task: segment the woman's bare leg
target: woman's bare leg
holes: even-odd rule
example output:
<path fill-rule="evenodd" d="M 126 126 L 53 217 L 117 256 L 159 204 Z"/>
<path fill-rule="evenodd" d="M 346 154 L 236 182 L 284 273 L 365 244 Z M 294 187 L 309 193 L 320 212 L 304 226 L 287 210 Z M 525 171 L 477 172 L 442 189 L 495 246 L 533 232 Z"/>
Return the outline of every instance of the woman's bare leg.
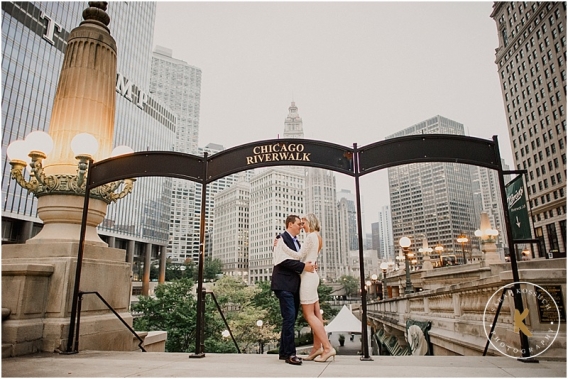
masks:
<path fill-rule="evenodd" d="M 319 316 L 320 317 L 316 316 L 315 307 L 315 303 L 311 304 L 302 304 L 302 309 L 304 317 L 310 326 L 314 335 L 314 348 L 312 349 L 312 353 L 319 349 L 319 345 L 316 349 L 316 342 L 322 345 L 324 349 L 324 353 L 330 351 L 332 347 L 329 341 L 322 321 L 321 320 L 321 315 L 319 311 L 319 303 L 318 306 L 318 312 Z"/>

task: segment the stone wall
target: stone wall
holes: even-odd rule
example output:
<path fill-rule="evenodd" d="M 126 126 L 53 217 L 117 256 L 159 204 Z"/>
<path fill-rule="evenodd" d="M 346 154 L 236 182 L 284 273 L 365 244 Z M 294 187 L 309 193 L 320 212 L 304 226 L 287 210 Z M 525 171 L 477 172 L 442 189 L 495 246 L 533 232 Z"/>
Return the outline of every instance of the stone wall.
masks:
<path fill-rule="evenodd" d="M 422 290 L 411 294 L 369 303 L 367 309 L 369 323 L 377 330 L 384 330 L 384 339 L 394 335 L 403 347 L 408 345 L 404 337 L 406 321 L 411 320 L 432 322 L 432 326 L 429 333 L 434 355 L 482 355 L 487 341 L 486 331 L 493 321 L 502 287 L 512 283 L 513 277 L 509 263 L 485 265 L 479 263 L 413 272 L 411 278 L 414 287 Z M 551 329 L 550 323 L 541 321 L 536 296 L 527 293 L 523 295 L 523 306 L 530 311 L 524 322 L 533 334 L 528 341 L 534 355 L 546 349 L 539 357 L 551 359 L 566 359 L 566 322 L 561 323 L 557 336 L 558 323 Z M 520 282 L 527 282 L 540 286 L 551 286 L 561 289 L 564 300 L 566 292 L 566 259 L 561 259 L 518 262 Z M 515 356 L 514 349 L 520 349 L 520 340 L 519 331 L 514 330 L 515 307 L 512 296 L 505 296 L 492 341 L 506 345 L 505 350 Z M 388 292 L 404 294 L 405 273 L 395 273 L 387 276 L 387 286 L 396 287 L 395 291 L 391 288 Z M 488 355 L 502 355 L 500 351 L 489 345 Z M 521 288 L 532 288 L 532 286 L 522 284 Z"/>
<path fill-rule="evenodd" d="M 2 308 L 6 310 L 7 317 L 2 321 L 2 343 L 4 356 L 14 356 L 44 351 L 49 352 L 66 351 L 77 261 L 78 244 L 71 242 L 12 245 L 2 246 Z M 131 285 L 129 264 L 125 262 L 125 251 L 101 246 L 85 245 L 80 291 L 97 291 L 130 326 L 133 318 L 129 312 Z M 86 294 L 83 298 L 81 315 L 79 349 L 102 350 L 131 350 L 132 334 L 95 294 Z"/>

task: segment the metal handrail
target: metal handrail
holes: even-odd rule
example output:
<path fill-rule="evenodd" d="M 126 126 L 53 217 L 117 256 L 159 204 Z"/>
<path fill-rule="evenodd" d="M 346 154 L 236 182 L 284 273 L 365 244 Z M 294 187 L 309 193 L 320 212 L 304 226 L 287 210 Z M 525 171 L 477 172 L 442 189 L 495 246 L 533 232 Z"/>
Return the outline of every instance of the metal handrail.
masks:
<path fill-rule="evenodd" d="M 71 353 L 78 353 L 79 341 L 79 335 L 81 310 L 81 306 L 84 294 L 95 294 L 115 315 L 130 331 L 140 341 L 138 346 L 143 352 L 147 352 L 142 345 L 145 341 L 133 330 L 131 326 L 127 324 L 124 320 L 112 307 L 97 291 L 79 291 L 78 296 L 76 332 L 74 351 Z"/>

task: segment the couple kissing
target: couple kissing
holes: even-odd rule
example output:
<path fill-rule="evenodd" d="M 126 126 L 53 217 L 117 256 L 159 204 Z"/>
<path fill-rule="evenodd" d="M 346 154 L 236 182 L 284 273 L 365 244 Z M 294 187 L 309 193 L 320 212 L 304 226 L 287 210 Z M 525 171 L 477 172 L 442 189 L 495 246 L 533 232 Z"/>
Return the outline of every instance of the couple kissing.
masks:
<path fill-rule="evenodd" d="M 320 280 L 316 269 L 316 261 L 323 245 L 320 233 L 320 222 L 314 214 L 309 214 L 301 218 L 296 215 L 291 215 L 286 218 L 286 230 L 277 237 L 273 251 L 273 260 L 274 266 L 272 274 L 271 288 L 279 300 L 282 319 L 282 329 L 279 350 L 279 358 L 293 365 L 301 365 L 303 360 L 308 361 L 325 362 L 330 358 L 335 359 L 336 351 L 331 345 L 326 333 L 320 308 L 317 290 Z M 300 306 L 301 304 L 304 317 L 312 329 L 314 343 L 310 354 L 304 358 L 297 357 L 294 341 L 294 327 Z M 297 238 L 302 228 L 306 234 L 305 242 L 302 246 Z"/>

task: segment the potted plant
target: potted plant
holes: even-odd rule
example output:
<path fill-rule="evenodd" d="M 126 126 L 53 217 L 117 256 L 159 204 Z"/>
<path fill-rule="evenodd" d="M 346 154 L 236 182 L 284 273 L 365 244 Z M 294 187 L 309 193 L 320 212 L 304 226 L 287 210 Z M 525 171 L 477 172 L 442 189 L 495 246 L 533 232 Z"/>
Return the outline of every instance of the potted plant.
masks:
<path fill-rule="evenodd" d="M 340 344 L 341 347 L 343 347 L 345 342 L 345 336 L 344 334 L 340 334 L 338 338 L 338 340 Z"/>

